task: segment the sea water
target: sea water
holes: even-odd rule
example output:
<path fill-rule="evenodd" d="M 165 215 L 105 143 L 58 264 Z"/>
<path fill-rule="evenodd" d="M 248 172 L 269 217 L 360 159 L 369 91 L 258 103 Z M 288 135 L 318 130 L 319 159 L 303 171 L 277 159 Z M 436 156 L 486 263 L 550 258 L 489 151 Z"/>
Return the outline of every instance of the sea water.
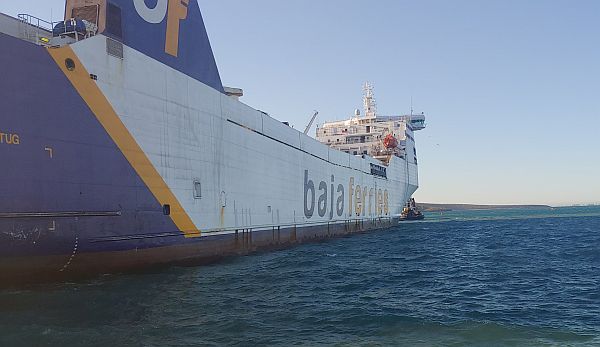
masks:
<path fill-rule="evenodd" d="M 401 224 L 394 228 L 316 243 L 281 251 L 228 259 L 215 265 L 191 268 L 170 268 L 142 274 L 103 276 L 90 281 L 0 292 L 0 346 L 397 346 L 600 346 L 600 207 L 429 213 L 427 221 Z"/>

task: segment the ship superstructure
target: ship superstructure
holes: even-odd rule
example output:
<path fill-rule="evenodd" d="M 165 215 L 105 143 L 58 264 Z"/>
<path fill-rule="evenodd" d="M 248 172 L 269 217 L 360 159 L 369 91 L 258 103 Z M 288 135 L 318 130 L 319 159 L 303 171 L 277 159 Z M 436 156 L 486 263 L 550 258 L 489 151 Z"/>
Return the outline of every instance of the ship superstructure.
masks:
<path fill-rule="evenodd" d="M 417 165 L 416 148 L 414 142 L 414 132 L 425 128 L 425 115 L 383 116 L 378 116 L 373 87 L 370 83 L 365 83 L 363 100 L 364 106 L 364 116 L 361 116 L 360 109 L 355 111 L 354 117 L 341 121 L 327 122 L 317 128 L 317 139 L 322 143 L 328 146 L 352 155 L 365 155 L 378 159 L 387 165 L 393 155 L 403 159 L 407 158 L 407 150 L 413 152 L 413 161 Z"/>
<path fill-rule="evenodd" d="M 0 178 L 0 284 L 60 279 L 136 269 L 163 264 L 211 261 L 223 257 L 396 225 L 404 206 L 418 186 L 418 168 L 412 135 L 422 118 L 388 118 L 376 116 L 371 97 L 365 116 L 322 128 L 349 132 L 334 138 L 336 145 L 320 143 L 330 139 L 328 134 L 319 135 L 320 142 L 239 101 L 242 90 L 223 87 L 197 0 L 156 0 L 151 8 L 144 0 L 66 0 L 65 20 L 55 24 L 24 15 L 14 18 L 0 15 L 0 158 L 6 165 Z M 399 142 L 385 153 L 377 147 L 381 136 L 390 134 Z M 338 138 L 348 143 L 357 147 L 337 145 Z"/>

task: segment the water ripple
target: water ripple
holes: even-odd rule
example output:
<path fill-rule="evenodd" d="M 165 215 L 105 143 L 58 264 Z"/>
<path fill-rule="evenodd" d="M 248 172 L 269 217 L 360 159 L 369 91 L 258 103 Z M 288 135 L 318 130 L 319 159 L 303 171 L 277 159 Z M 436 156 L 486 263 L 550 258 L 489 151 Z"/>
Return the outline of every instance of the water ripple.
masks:
<path fill-rule="evenodd" d="M 571 209 L 521 211 L 465 212 L 432 217 L 427 223 L 408 223 L 392 229 L 303 246 L 283 251 L 233 259 L 210 266 L 194 268 L 172 268 L 160 272 L 125 276 L 108 276 L 84 283 L 58 285 L 24 291 L 0 292 L 0 346 L 106 346 L 252 346 L 320 346 L 585 346 L 600 345 L 600 208 Z"/>

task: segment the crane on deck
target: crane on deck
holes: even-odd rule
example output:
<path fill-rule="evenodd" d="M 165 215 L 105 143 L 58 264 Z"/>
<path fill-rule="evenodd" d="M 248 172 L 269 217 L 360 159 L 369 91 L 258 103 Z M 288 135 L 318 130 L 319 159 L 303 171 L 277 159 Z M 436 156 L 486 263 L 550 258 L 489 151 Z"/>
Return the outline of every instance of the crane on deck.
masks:
<path fill-rule="evenodd" d="M 319 112 L 315 110 L 314 113 L 314 114 L 311 119 L 304 132 L 305 135 L 309 135 L 308 134 L 316 118 L 319 113 Z"/>

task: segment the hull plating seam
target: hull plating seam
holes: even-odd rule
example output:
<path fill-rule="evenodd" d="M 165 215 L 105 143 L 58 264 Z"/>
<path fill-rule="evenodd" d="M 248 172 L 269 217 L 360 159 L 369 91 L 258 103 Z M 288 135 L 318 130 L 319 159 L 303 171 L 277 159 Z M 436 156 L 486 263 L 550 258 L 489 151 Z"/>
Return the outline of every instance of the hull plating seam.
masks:
<path fill-rule="evenodd" d="M 391 223 L 393 220 L 398 218 L 398 216 L 393 217 L 386 217 L 362 219 L 356 219 L 326 223 L 320 222 L 313 222 L 298 224 L 272 225 L 253 226 L 246 228 L 233 228 L 225 229 L 205 230 L 202 232 L 203 236 L 214 235 L 222 235 L 233 234 L 244 231 L 254 232 L 261 231 L 278 231 L 284 229 L 302 228 L 316 226 L 321 226 L 324 228 L 328 228 L 331 226 L 343 225 L 347 226 L 354 225 L 361 225 L 365 223 Z M 90 239 L 89 242 L 95 243 L 108 242 L 118 242 L 134 240 L 163 238 L 166 237 L 178 237 L 182 234 L 178 232 L 164 232 L 166 233 L 154 234 L 143 234 Z"/>
<path fill-rule="evenodd" d="M 120 211 L 111 211 L 103 212 L 97 211 L 99 212 L 50 212 L 28 213 L 0 213 L 0 219 L 35 218 L 57 218 L 80 217 L 114 217 L 123 215 Z"/>

